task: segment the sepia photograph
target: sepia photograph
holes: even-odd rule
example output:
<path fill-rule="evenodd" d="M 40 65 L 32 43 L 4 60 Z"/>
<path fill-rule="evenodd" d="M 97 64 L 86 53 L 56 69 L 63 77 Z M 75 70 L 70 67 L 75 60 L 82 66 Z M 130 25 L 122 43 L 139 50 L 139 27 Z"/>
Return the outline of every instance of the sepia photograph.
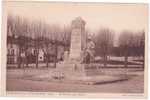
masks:
<path fill-rule="evenodd" d="M 147 93 L 147 52 L 146 48 L 147 44 L 148 24 L 148 5 L 146 4 L 103 3 L 59 2 L 34 2 L 26 1 L 22 2 L 8 1 L 3 1 L 3 12 L 4 10 L 3 24 L 6 29 L 2 34 L 5 36 L 4 40 L 6 40 L 5 48 L 6 66 L 6 75 L 4 75 L 6 83 L 6 92 L 14 93 L 17 92 L 28 92 L 29 94 L 33 92 L 52 93 L 78 93 L 85 94 L 83 93 L 110 94 L 114 95 L 121 94 L 128 94 L 132 95 L 136 94 L 143 96 Z"/>

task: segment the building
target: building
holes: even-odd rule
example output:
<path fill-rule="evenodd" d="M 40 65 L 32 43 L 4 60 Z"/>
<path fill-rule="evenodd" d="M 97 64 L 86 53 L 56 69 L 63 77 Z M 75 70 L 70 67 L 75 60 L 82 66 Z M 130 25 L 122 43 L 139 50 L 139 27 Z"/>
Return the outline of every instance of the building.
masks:
<path fill-rule="evenodd" d="M 9 64 L 13 64 L 17 63 L 18 56 L 19 52 L 19 48 L 17 44 L 17 37 L 13 35 L 12 36 L 8 36 L 7 39 L 7 63 Z"/>
<path fill-rule="evenodd" d="M 35 42 L 34 40 L 30 38 L 24 37 L 22 38 L 27 38 L 24 40 L 29 40 L 23 43 L 20 48 L 19 39 L 17 36 L 11 35 L 13 36 L 7 36 L 8 40 L 7 38 L 7 63 L 10 64 L 14 64 L 18 63 L 19 56 L 19 52 L 21 55 L 21 52 L 25 52 L 26 60 L 29 63 L 36 63 L 37 50 L 38 50 L 38 62 L 43 63 L 41 62 L 46 62 L 46 55 L 48 56 L 49 62 L 54 62 L 54 61 L 56 54 L 55 49 L 56 51 L 55 47 L 55 44 L 54 43 L 50 43 L 50 44 L 47 48 L 45 45 L 43 41 L 42 45 L 41 43 L 38 49 L 36 49 L 35 48 L 34 42 Z M 64 51 L 64 46 L 60 41 L 57 45 L 57 61 L 61 60 L 63 59 Z M 47 52 L 46 50 L 47 49 Z"/>

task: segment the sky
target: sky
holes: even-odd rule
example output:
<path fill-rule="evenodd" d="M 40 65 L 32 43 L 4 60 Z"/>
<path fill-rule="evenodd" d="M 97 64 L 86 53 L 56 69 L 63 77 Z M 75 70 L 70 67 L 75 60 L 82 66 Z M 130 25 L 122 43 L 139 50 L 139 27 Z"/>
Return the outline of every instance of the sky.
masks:
<path fill-rule="evenodd" d="M 147 28 L 148 18 L 148 6 L 145 4 L 117 4 L 93 3 L 62 3 L 38 2 L 8 2 L 10 3 L 5 3 L 6 5 L 7 12 L 16 15 L 22 16 L 31 20 L 39 20 L 47 22 L 49 24 L 60 24 L 61 26 L 66 25 L 70 25 L 72 20 L 79 16 L 86 22 L 86 28 L 88 28 L 93 31 L 97 30 L 102 27 L 107 27 L 114 30 L 115 31 L 119 32 L 123 30 L 134 30 L 132 31 L 144 30 Z"/>
<path fill-rule="evenodd" d="M 28 19 L 32 21 L 37 21 L 35 20 L 43 21 L 49 24 L 53 24 L 62 26 L 62 27 L 66 26 L 71 25 L 71 21 L 80 16 L 86 23 L 85 27 L 89 30 L 90 34 L 95 34 L 99 29 L 103 28 L 107 28 L 112 29 L 115 33 L 115 39 L 116 43 L 114 44 L 117 44 L 117 40 L 120 33 L 125 30 L 129 30 L 134 32 L 143 31 L 148 32 L 148 5 L 144 4 L 129 4 L 101 3 L 68 3 L 60 2 L 62 3 L 42 2 L 4 2 L 4 9 L 6 10 L 7 14 L 10 14 L 20 16 Z"/>

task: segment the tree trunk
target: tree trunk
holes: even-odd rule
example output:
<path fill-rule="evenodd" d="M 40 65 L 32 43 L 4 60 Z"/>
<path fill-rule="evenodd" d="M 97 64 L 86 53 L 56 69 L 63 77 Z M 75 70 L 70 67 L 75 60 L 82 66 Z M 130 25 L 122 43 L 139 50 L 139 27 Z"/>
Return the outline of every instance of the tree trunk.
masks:
<path fill-rule="evenodd" d="M 127 67 L 128 67 L 128 63 L 127 65 L 128 61 L 128 57 L 126 55 L 125 57 L 125 61 L 124 64 L 125 62 L 124 66 Z"/>
<path fill-rule="evenodd" d="M 25 56 L 26 67 L 28 67 L 28 52 L 26 50 L 26 58 Z"/>
<path fill-rule="evenodd" d="M 107 67 L 107 48 L 108 47 L 104 46 L 104 67 Z"/>
<path fill-rule="evenodd" d="M 21 68 L 21 48 L 19 46 L 19 50 L 18 61 L 18 68 Z"/>
<path fill-rule="evenodd" d="M 26 67 L 30 67 L 28 65 L 28 60 L 26 56 Z"/>
<path fill-rule="evenodd" d="M 48 54 L 46 54 L 46 65 L 48 69 L 49 58 L 48 60 Z"/>
<path fill-rule="evenodd" d="M 126 52 L 125 55 L 124 61 L 125 59 L 124 66 L 127 67 L 128 67 L 128 52 Z"/>
<path fill-rule="evenodd" d="M 54 66 L 56 69 L 57 59 L 57 44 L 55 44 L 55 57 L 54 62 Z"/>
<path fill-rule="evenodd" d="M 36 68 L 38 68 L 38 48 L 36 51 Z"/>
<path fill-rule="evenodd" d="M 143 69 L 145 65 L 145 47 L 144 46 L 142 47 L 143 51 L 142 55 L 143 57 Z"/>
<path fill-rule="evenodd" d="M 107 55 L 105 53 L 104 58 L 104 67 L 107 67 Z"/>
<path fill-rule="evenodd" d="M 143 69 L 145 65 L 145 54 L 143 54 Z"/>
<path fill-rule="evenodd" d="M 49 55 L 48 50 L 48 43 L 46 43 L 46 52 L 44 53 L 46 58 L 46 66 L 48 69 L 49 57 L 48 53 Z"/>

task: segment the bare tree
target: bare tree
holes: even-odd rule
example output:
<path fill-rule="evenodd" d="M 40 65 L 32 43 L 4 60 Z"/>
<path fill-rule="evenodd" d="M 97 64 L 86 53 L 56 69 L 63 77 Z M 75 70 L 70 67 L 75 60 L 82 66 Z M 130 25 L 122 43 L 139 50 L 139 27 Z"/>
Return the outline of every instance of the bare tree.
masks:
<path fill-rule="evenodd" d="M 29 44 L 33 44 L 34 41 L 35 54 L 36 58 L 36 68 L 38 68 L 38 63 L 39 49 L 42 48 L 45 54 L 46 62 L 46 66 L 48 67 L 49 58 L 50 54 L 48 53 L 52 52 L 49 48 L 50 46 L 55 48 L 53 48 L 55 52 L 56 53 L 52 53 L 55 55 L 54 63 L 55 61 L 55 68 L 56 66 L 57 59 L 58 45 L 62 44 L 61 45 L 65 48 L 69 47 L 70 42 L 70 38 L 71 30 L 69 27 L 64 28 L 66 29 L 62 29 L 58 26 L 60 25 L 51 25 L 51 26 L 46 23 L 42 21 L 34 21 L 28 22 L 30 21 L 22 17 L 18 16 L 10 16 L 12 15 L 8 16 L 7 25 L 8 29 L 12 31 L 11 32 L 17 36 L 17 41 L 19 49 L 18 64 L 19 69 L 21 65 L 21 52 L 24 51 L 28 56 L 28 52 Z M 31 42 L 33 43 L 29 43 L 30 39 L 34 40 Z M 26 62 L 27 67 L 28 66 L 28 62 Z M 7 33 L 9 33 L 8 31 Z"/>
<path fill-rule="evenodd" d="M 13 35 L 13 32 L 12 32 L 14 29 L 14 25 L 13 27 L 14 20 L 13 16 L 9 14 L 7 17 L 7 36 L 9 36 Z"/>
<path fill-rule="evenodd" d="M 145 58 L 145 32 L 144 31 L 140 32 L 142 33 L 140 37 L 140 53 L 143 59 L 143 66 L 144 68 Z"/>
<path fill-rule="evenodd" d="M 33 22 L 32 26 L 33 25 L 34 41 L 35 50 L 36 62 L 36 68 L 38 68 L 38 62 L 39 64 L 38 60 L 39 52 L 41 41 L 42 29 L 42 25 L 40 24 L 43 24 L 39 21 L 37 22 Z"/>
<path fill-rule="evenodd" d="M 103 58 L 104 64 L 104 66 L 107 66 L 107 57 L 109 53 L 111 48 L 113 47 L 114 37 L 114 32 L 111 30 L 107 28 L 103 28 L 105 29 L 100 29 L 96 35 L 95 38 L 96 42 L 95 40 L 96 49 L 95 47 L 97 54 L 100 53 L 100 54 Z"/>
<path fill-rule="evenodd" d="M 49 64 L 49 60 L 50 54 L 49 52 L 52 50 L 49 50 L 50 47 L 52 43 L 52 37 L 51 39 L 52 36 L 51 29 L 50 25 L 49 25 L 45 23 L 42 25 L 44 25 L 43 29 L 44 37 L 44 41 L 43 39 L 44 43 L 44 48 L 46 48 L 42 51 L 44 51 L 44 55 L 46 59 L 45 58 L 46 62 L 46 66 L 48 69 Z"/>
<path fill-rule="evenodd" d="M 13 28 L 14 19 L 13 16 L 9 14 L 7 17 L 7 45 L 8 43 L 11 47 L 13 45 L 14 41 L 13 41 L 15 38 L 13 31 L 14 26 Z M 12 63 L 12 60 L 9 59 L 9 57 L 14 56 L 13 54 L 9 52 L 9 51 L 8 49 L 7 58 L 8 58 L 7 63 Z"/>
<path fill-rule="evenodd" d="M 133 41 L 132 41 L 134 37 L 132 32 L 127 30 L 126 30 L 122 32 L 119 37 L 119 45 L 122 49 L 122 51 L 124 55 L 125 65 L 124 63 L 125 67 L 127 67 L 128 60 L 129 52 L 129 46 L 130 48 L 133 44 Z"/>
<path fill-rule="evenodd" d="M 64 27 L 62 35 L 62 40 L 63 38 L 62 42 L 64 43 L 64 45 L 65 50 L 68 50 L 70 46 L 71 38 L 71 29 L 68 25 L 67 27 Z"/>
<path fill-rule="evenodd" d="M 7 43 L 10 43 L 12 46 L 13 43 L 14 38 L 15 40 L 15 29 L 14 25 L 15 21 L 13 16 L 9 14 L 7 17 Z"/>
<path fill-rule="evenodd" d="M 54 67 L 56 67 L 57 60 L 58 48 L 59 42 L 58 42 L 61 37 L 59 36 L 61 32 L 61 28 L 57 25 L 52 25 L 52 38 L 54 45 L 55 56 L 54 61 Z"/>
<path fill-rule="evenodd" d="M 16 16 L 12 19 L 10 19 L 14 21 L 13 22 L 11 30 L 12 32 L 15 36 L 15 40 L 17 40 L 17 44 L 19 48 L 18 61 L 18 68 L 22 67 L 21 66 L 22 61 L 23 59 L 21 57 L 21 51 L 25 51 L 26 47 L 26 42 L 27 44 L 26 38 L 27 30 L 28 26 L 27 28 L 28 24 L 27 26 L 27 20 L 21 17 L 17 16 Z M 22 62 L 25 63 L 25 61 Z"/>

